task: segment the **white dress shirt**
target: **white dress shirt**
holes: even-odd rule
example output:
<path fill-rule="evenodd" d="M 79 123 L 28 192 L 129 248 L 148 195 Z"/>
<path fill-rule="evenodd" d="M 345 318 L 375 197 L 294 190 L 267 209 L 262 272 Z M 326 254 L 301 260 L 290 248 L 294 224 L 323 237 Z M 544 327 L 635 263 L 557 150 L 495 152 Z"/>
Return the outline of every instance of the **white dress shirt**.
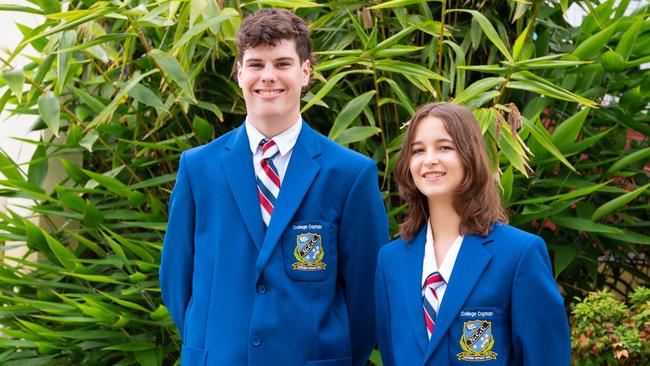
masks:
<path fill-rule="evenodd" d="M 302 124 L 302 119 L 299 119 L 293 126 L 278 135 L 271 138 L 279 148 L 279 153 L 273 157 L 273 162 L 279 173 L 280 182 L 282 182 L 287 169 L 291 154 L 301 130 Z M 263 155 L 262 149 L 259 146 L 262 139 L 267 138 L 259 131 L 246 119 L 245 126 L 249 141 L 250 146 L 253 156 L 253 163 L 256 177 L 262 168 L 260 163 Z"/>
<path fill-rule="evenodd" d="M 442 262 L 440 267 L 438 268 L 434 249 L 434 245 L 431 226 L 429 220 L 426 221 L 427 230 L 423 263 L 423 268 L 421 286 L 423 286 L 427 277 L 432 273 L 436 271 L 440 273 L 445 282 L 445 283 L 436 289 L 436 294 L 438 297 L 438 304 L 442 303 L 444 294 L 450 279 L 453 269 L 456 260 L 463 240 L 463 236 L 459 235 L 452 244 Z M 439 304 L 438 308 L 434 309 L 437 313 L 439 309 Z"/>

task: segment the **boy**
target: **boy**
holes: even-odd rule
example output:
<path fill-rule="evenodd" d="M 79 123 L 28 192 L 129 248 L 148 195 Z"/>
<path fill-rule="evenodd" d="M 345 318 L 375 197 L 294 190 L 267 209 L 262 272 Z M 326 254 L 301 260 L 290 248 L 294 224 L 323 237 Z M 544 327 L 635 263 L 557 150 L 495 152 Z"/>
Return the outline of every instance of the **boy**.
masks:
<path fill-rule="evenodd" d="M 387 217 L 378 187 L 376 166 L 370 159 L 340 146 L 311 129 L 300 117 L 301 90 L 308 85 L 312 60 L 310 34 L 305 22 L 287 10 L 266 9 L 245 18 L 238 32 L 237 78 L 246 102 L 247 116 L 243 125 L 208 144 L 183 153 L 170 205 L 169 223 L 163 249 L 160 277 L 163 299 L 182 336 L 181 364 L 185 366 L 220 365 L 347 366 L 364 364 L 375 342 L 373 284 L 377 251 L 388 239 Z"/>

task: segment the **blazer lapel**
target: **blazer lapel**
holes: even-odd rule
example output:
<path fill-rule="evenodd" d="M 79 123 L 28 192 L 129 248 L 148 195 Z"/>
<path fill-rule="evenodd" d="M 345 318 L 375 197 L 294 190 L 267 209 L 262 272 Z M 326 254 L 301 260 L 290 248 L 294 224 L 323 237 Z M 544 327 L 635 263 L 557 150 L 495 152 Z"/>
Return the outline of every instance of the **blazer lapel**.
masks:
<path fill-rule="evenodd" d="M 280 188 L 280 192 L 275 205 L 268 230 L 264 239 L 260 255 L 256 263 L 257 279 L 260 276 L 281 236 L 300 205 L 307 191 L 311 185 L 320 168 L 319 164 L 313 159 L 320 154 L 320 146 L 317 137 L 317 133 L 308 126 L 303 120 L 301 131 L 292 152 L 288 166 Z"/>
<path fill-rule="evenodd" d="M 488 236 L 484 237 L 473 235 L 466 236 L 462 242 L 460 250 L 453 268 L 449 283 L 444 295 L 438 314 L 431 340 L 430 340 L 425 358 L 425 362 L 430 358 L 446 333 L 479 279 L 483 271 L 491 260 L 491 254 L 482 246 L 487 242 L 492 241 L 492 232 Z"/>
<path fill-rule="evenodd" d="M 414 335 L 423 355 L 427 348 L 428 338 L 424 322 L 422 306 L 421 286 L 423 265 L 424 249 L 427 229 L 425 224 L 410 243 L 406 244 L 407 248 L 405 253 L 405 257 L 401 264 L 402 287 L 403 295 L 408 315 Z"/>
<path fill-rule="evenodd" d="M 226 145 L 226 149 L 228 152 L 222 161 L 222 166 L 223 170 L 235 199 L 237 206 L 245 224 L 258 250 L 261 248 L 264 238 L 264 230 L 256 184 L 252 155 L 246 131 L 243 124 L 234 133 L 230 140 Z"/>

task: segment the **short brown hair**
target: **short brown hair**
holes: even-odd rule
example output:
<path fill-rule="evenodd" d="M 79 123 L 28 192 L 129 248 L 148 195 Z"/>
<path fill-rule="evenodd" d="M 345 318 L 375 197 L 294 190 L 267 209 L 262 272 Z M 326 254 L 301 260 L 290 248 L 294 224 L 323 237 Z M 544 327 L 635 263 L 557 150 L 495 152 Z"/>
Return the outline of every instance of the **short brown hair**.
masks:
<path fill-rule="evenodd" d="M 236 42 L 238 54 L 237 60 L 241 62 L 245 50 L 262 45 L 274 46 L 283 39 L 295 41 L 297 53 L 301 63 L 308 59 L 313 66 L 314 62 L 312 51 L 311 33 L 307 25 L 304 21 L 289 10 L 281 9 L 263 9 L 247 16 L 242 22 L 237 33 Z"/>
<path fill-rule="evenodd" d="M 496 177 L 491 171 L 483 138 L 478 122 L 470 111 L 464 107 L 449 103 L 430 103 L 420 107 L 409 122 L 400 154 L 396 163 L 393 173 L 401 198 L 409 204 L 406 216 L 400 227 L 400 236 L 409 243 L 425 223 L 429 214 L 427 199 L 416 187 L 410 172 L 411 146 L 414 138 L 415 130 L 420 121 L 426 117 L 435 117 L 440 119 L 456 146 L 464 169 L 464 177 L 456 192 L 454 208 L 461 218 L 459 230 L 462 235 L 475 234 L 485 236 L 489 233 L 491 225 L 498 221 L 505 223 L 508 221 L 497 190 Z"/>

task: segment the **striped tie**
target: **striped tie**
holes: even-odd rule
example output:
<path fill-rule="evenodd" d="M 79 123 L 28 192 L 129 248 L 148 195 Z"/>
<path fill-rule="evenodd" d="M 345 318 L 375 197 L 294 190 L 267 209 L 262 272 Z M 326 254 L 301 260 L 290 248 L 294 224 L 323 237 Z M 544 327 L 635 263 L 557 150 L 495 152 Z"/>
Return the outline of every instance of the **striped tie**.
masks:
<path fill-rule="evenodd" d="M 437 272 L 432 272 L 426 279 L 422 289 L 422 297 L 425 323 L 429 339 L 431 338 L 440 304 L 436 290 L 445 283 L 443 277 Z"/>
<path fill-rule="evenodd" d="M 260 143 L 263 153 L 260 163 L 261 167 L 257 176 L 257 184 L 258 192 L 261 208 L 262 217 L 266 227 L 268 228 L 275 203 L 279 193 L 280 185 L 280 180 L 277 168 L 274 166 L 272 159 L 279 151 L 278 147 L 274 141 L 264 138 Z"/>

